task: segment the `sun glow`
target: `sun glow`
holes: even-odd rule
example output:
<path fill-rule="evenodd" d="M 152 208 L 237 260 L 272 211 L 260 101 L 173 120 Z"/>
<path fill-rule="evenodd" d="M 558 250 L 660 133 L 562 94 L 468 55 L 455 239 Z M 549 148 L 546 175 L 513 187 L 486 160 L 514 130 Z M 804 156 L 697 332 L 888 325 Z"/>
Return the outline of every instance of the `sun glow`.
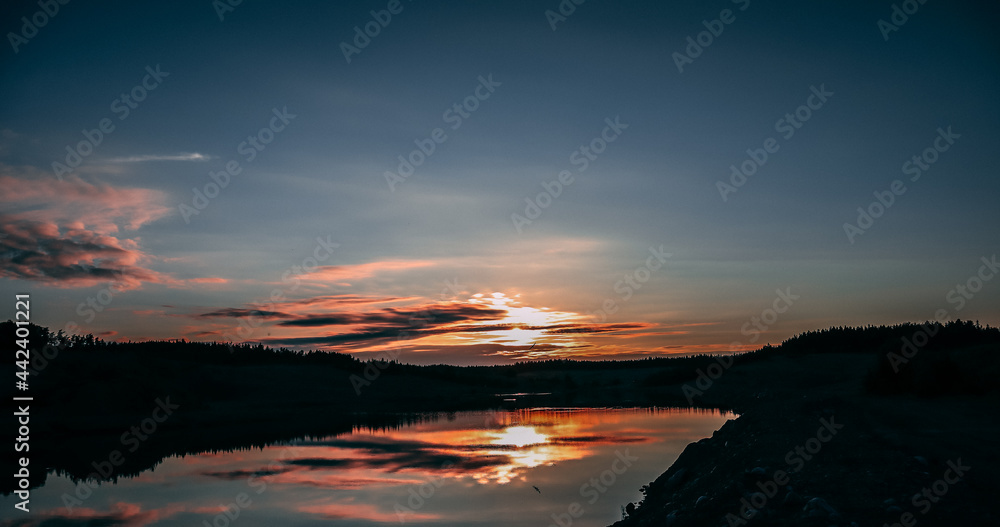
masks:
<path fill-rule="evenodd" d="M 423 311 L 409 321 L 417 331 L 399 331 L 400 336 L 405 334 L 409 338 L 375 343 L 353 350 L 358 353 L 372 353 L 390 351 L 394 357 L 401 340 L 406 340 L 406 346 L 422 352 L 426 349 L 472 348 L 484 356 L 500 357 L 515 360 L 529 360 L 567 357 L 584 351 L 595 352 L 591 339 L 595 322 L 588 316 L 580 313 L 561 311 L 546 306 L 532 307 L 520 294 L 492 293 L 476 293 L 465 300 L 456 300 L 444 303 L 443 311 L 456 312 L 455 320 L 439 320 L 434 310 Z M 363 333 L 369 329 L 361 325 L 357 330 Z M 337 349 L 335 344 L 329 349 Z"/>
<path fill-rule="evenodd" d="M 547 436 L 538 432 L 533 426 L 514 426 L 505 429 L 497 438 L 491 441 L 491 444 L 499 445 L 514 446 L 520 448 L 530 445 L 545 443 L 547 440 Z"/>
<path fill-rule="evenodd" d="M 510 347 L 522 347 L 531 348 L 534 344 L 534 351 L 525 354 L 529 357 L 544 356 L 553 348 L 545 345 L 571 346 L 576 343 L 578 336 L 571 333 L 554 333 L 552 329 L 561 325 L 578 324 L 583 321 L 583 317 L 575 313 L 554 311 L 546 307 L 537 308 L 523 305 L 519 294 L 511 298 L 500 292 L 495 292 L 489 295 L 476 294 L 467 302 L 506 311 L 505 317 L 499 320 L 486 321 L 475 324 L 482 326 L 498 326 L 497 328 L 474 333 L 456 334 L 450 337 L 465 343 L 470 341 L 494 343 Z"/>

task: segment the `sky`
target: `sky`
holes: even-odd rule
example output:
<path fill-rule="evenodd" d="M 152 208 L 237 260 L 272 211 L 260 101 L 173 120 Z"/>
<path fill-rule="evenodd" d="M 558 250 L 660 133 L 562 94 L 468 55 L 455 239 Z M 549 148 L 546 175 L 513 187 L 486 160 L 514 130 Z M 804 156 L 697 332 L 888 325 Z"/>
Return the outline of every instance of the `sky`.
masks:
<path fill-rule="evenodd" d="M 247 342 L 417 363 L 492 364 L 543 358 L 622 359 L 749 350 L 810 330 L 838 326 L 964 319 L 1000 324 L 1000 284 L 995 283 L 1000 191 L 994 156 L 1000 136 L 1000 40 L 993 27 L 1000 7 L 969 1 L 811 3 L 752 0 L 653 2 L 324 2 L 206 1 L 165 3 L 46 2 L 10 2 L 0 16 L 0 288 L 8 299 L 3 317 L 14 318 L 14 293 L 30 294 L 33 323 L 112 340 L 176 339 Z"/>

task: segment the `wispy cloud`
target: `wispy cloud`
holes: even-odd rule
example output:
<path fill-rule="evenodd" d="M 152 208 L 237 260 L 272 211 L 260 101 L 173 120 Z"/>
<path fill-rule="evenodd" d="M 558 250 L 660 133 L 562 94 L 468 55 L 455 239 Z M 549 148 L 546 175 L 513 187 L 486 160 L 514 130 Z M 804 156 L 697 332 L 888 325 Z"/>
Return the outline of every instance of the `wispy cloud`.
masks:
<path fill-rule="evenodd" d="M 189 279 L 182 281 L 188 284 L 202 285 L 209 284 L 226 284 L 230 283 L 230 280 L 225 278 L 219 277 L 203 277 L 199 278 L 195 278 Z"/>
<path fill-rule="evenodd" d="M 137 163 L 155 161 L 208 161 L 213 157 L 199 153 L 179 153 L 170 155 L 139 155 L 135 156 L 111 158 L 107 161 L 114 163 Z"/>
<path fill-rule="evenodd" d="M 365 313 L 344 313 L 308 315 L 281 323 L 282 326 L 297 327 L 308 327 L 364 324 L 377 327 L 402 328 L 410 327 L 418 323 L 425 324 L 433 322 L 434 325 L 450 324 L 458 322 L 493 320 L 501 319 L 506 315 L 507 311 L 471 304 L 447 303 L 439 303 L 402 308 L 385 308 L 377 311 Z"/>
<path fill-rule="evenodd" d="M 338 266 L 328 266 L 320 267 L 309 273 L 300 274 L 298 278 L 304 281 L 330 282 L 348 286 L 353 281 L 369 278 L 379 273 L 390 271 L 405 271 L 418 268 L 432 266 L 435 262 L 423 260 L 387 260 L 383 261 L 368 262 L 361 264 Z"/>
<path fill-rule="evenodd" d="M 155 523 L 184 512 L 194 512 L 205 514 L 218 512 L 213 509 L 209 510 L 201 509 L 190 509 L 178 504 L 169 504 L 163 507 L 145 510 L 140 504 L 123 502 L 112 503 L 110 510 L 105 512 L 90 508 L 76 508 L 71 515 L 65 515 L 62 508 L 58 508 L 41 512 L 39 522 L 23 523 L 16 523 L 12 525 L 109 525 L 125 527 L 138 527 Z"/>
<path fill-rule="evenodd" d="M 277 337 L 263 340 L 270 345 L 313 346 L 326 347 L 351 345 L 372 346 L 393 339 L 415 340 L 433 336 L 452 334 L 489 334 L 500 331 L 510 330 L 537 331 L 547 335 L 573 333 L 582 336 L 624 332 L 645 329 L 653 325 L 648 323 L 588 324 L 536 326 L 511 323 L 491 324 L 480 324 L 484 321 L 505 319 L 507 313 L 501 310 L 495 310 L 473 305 L 457 306 L 447 310 L 432 306 L 433 318 L 421 320 L 420 316 L 430 311 L 425 307 L 410 311 L 386 311 L 361 315 L 351 314 L 318 315 L 287 320 L 277 325 L 287 327 L 354 326 L 356 330 L 340 333 L 312 336 L 290 337 Z"/>
<path fill-rule="evenodd" d="M 195 316 L 199 318 L 236 318 L 251 317 L 277 319 L 283 319 L 292 318 L 293 316 L 289 314 L 280 312 L 263 310 L 236 308 L 225 308 L 196 315 Z"/>

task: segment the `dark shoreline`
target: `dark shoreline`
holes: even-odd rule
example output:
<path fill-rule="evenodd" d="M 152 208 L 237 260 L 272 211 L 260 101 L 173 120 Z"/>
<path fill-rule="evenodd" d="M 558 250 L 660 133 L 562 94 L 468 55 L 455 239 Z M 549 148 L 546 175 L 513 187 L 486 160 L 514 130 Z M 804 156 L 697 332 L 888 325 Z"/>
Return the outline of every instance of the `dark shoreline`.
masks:
<path fill-rule="evenodd" d="M 660 525 L 684 526 L 747 525 L 804 526 L 906 524 L 910 518 L 918 525 L 995 525 L 998 517 L 990 505 L 1000 487 L 1000 455 L 995 448 L 1000 422 L 996 412 L 1000 398 L 997 394 L 921 397 L 910 394 L 872 396 L 863 389 L 862 380 L 867 371 L 861 354 L 832 354 L 780 359 L 728 371 L 704 397 L 741 414 L 707 438 L 689 445 L 669 468 L 646 489 L 644 502 L 626 519 L 613 525 L 617 527 Z M 807 392 L 788 379 L 788 366 L 781 361 L 795 361 L 794 371 L 827 371 L 825 382 L 814 382 Z M 971 467 L 939 497 L 933 493 L 933 483 L 944 478 L 957 463 Z M 741 398 L 750 386 L 758 389 L 759 398 Z M 931 487 L 931 498 L 913 496 Z"/>

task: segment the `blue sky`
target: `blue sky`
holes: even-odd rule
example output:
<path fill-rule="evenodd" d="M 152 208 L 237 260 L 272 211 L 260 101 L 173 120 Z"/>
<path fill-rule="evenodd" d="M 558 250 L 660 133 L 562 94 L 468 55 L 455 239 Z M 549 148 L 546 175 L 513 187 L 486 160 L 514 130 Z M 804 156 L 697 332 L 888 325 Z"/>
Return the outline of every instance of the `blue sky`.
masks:
<path fill-rule="evenodd" d="M 393 352 L 403 361 L 468 364 L 545 357 L 629 357 L 751 348 L 821 327 L 927 320 L 943 308 L 947 317 L 998 323 L 1000 291 L 988 278 L 960 304 L 949 292 L 970 280 L 998 250 L 998 183 L 993 159 L 1000 125 L 1000 43 L 991 26 L 998 9 L 973 2 L 926 2 L 885 38 L 877 22 L 892 20 L 893 2 L 857 2 L 817 5 L 788 2 L 584 2 L 553 27 L 545 11 L 559 12 L 560 2 L 440 3 L 403 1 L 370 43 L 346 60 L 342 48 L 390 2 L 266 2 L 245 0 L 220 18 L 212 1 L 156 5 L 67 3 L 30 38 L 11 37 L 42 8 L 33 1 L 5 8 L 0 75 L 0 209 L 4 222 L 2 289 L 31 292 L 36 323 L 118 338 L 239 339 L 353 352 L 365 357 Z M 73 172 L 57 178 L 52 166 L 106 118 L 114 127 Z M 734 193 L 722 196 L 717 185 L 772 137 L 778 147 Z M 385 176 L 440 127 L 443 138 L 412 175 L 390 189 Z M 907 187 L 862 234 L 849 237 L 844 230 L 898 179 Z M 519 232 L 513 219 L 564 171 L 573 179 Z M 238 170 L 198 214 L 183 213 L 196 197 L 228 163 Z M 679 71 L 675 60 L 707 26 L 724 29 Z M 902 167 L 913 155 L 937 158 L 914 182 Z M 810 117 L 788 138 L 775 124 L 795 111 Z M 446 112 L 457 104 L 470 108 L 457 129 Z M 122 94 L 146 95 L 123 119 Z M 782 303 L 778 289 L 798 297 L 782 313 L 764 313 Z M 814 89 L 830 93 L 818 108 L 804 110 Z M 269 141 L 250 160 L 248 135 Z M 925 153 L 951 127 L 947 150 Z M 600 149 L 583 168 L 581 147 Z"/>

